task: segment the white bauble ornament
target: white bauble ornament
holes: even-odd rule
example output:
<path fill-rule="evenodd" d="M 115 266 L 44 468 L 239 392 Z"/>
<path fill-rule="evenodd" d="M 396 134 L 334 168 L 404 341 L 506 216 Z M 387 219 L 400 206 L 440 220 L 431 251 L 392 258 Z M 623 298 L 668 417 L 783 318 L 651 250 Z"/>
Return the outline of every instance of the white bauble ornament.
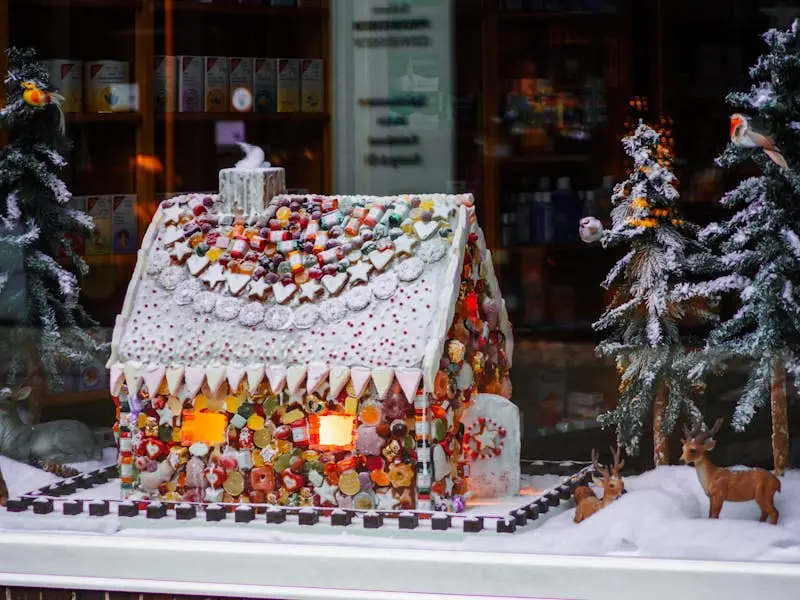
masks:
<path fill-rule="evenodd" d="M 588 244 L 596 242 L 602 237 L 604 229 L 602 224 L 596 217 L 585 217 L 579 221 L 579 235 L 582 241 Z"/>

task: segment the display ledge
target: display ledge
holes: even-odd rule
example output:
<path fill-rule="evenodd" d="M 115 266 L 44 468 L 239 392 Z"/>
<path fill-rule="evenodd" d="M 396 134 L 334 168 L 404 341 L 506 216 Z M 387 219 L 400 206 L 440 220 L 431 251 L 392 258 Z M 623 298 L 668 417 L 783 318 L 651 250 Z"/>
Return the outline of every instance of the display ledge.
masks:
<path fill-rule="evenodd" d="M 302 19 L 328 17 L 328 9 L 320 6 L 299 7 L 295 6 L 282 7 L 278 6 L 240 4 L 219 4 L 201 3 L 194 0 L 172 0 L 171 7 L 174 12 L 181 12 L 244 15 L 249 16 L 260 15 Z M 163 0 L 157 0 L 156 9 L 163 12 L 167 7 L 168 3 Z"/>
<path fill-rule="evenodd" d="M 226 121 L 245 121 L 249 122 L 258 121 L 283 122 L 327 122 L 331 119 L 329 113 L 244 113 L 228 112 L 224 113 L 216 112 L 171 112 L 169 113 L 156 113 L 156 118 L 161 121 L 169 118 L 177 122 L 203 122 Z"/>
<path fill-rule="evenodd" d="M 65 113 L 66 123 L 71 124 L 102 123 L 137 123 L 143 120 L 141 112 L 101 112 L 99 113 Z"/>
<path fill-rule="evenodd" d="M 344 599 L 493 598 L 533 598 L 647 600 L 724 597 L 728 600 L 786 597 L 786 590 L 800 589 L 800 569 L 795 565 L 597 557 L 552 556 L 497 552 L 459 552 L 422 548 L 341 547 L 329 543 L 303 544 L 208 540 L 201 543 L 187 543 L 179 537 L 153 538 L 144 533 L 134 537 L 98 535 L 5 532 L 0 538 L 0 585 L 11 586 L 186 595 L 261 598 Z"/>
<path fill-rule="evenodd" d="M 11 6 L 28 7 L 35 7 L 66 8 L 64 9 L 85 7 L 98 8 L 131 9 L 139 9 L 143 4 L 143 0 L 11 0 Z"/>

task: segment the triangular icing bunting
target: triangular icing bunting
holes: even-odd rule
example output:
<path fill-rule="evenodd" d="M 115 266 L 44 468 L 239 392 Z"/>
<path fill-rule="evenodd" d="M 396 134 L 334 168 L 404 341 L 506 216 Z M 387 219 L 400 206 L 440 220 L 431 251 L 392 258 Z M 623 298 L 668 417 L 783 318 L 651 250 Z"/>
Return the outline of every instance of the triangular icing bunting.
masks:
<path fill-rule="evenodd" d="M 351 380 L 357 397 L 362 394 L 371 377 L 371 370 L 364 367 L 351 367 L 350 374 Z"/>
<path fill-rule="evenodd" d="M 245 369 L 242 365 L 236 364 L 227 365 L 227 369 L 226 373 L 229 386 L 232 392 L 235 392 L 239 386 L 246 373 Z M 262 369 L 262 379 L 263 377 L 263 365 L 259 365 Z"/>
<path fill-rule="evenodd" d="M 187 395 L 190 397 L 195 397 L 201 388 L 205 378 L 205 369 L 201 366 L 186 367 L 184 375 Z"/>
<path fill-rule="evenodd" d="M 348 367 L 340 365 L 335 365 L 330 368 L 329 377 L 329 398 L 336 398 L 345 386 L 350 376 L 350 370 Z"/>
<path fill-rule="evenodd" d="M 287 369 L 286 378 L 286 384 L 290 395 L 293 395 L 298 389 L 306 374 L 306 367 L 303 365 L 292 365 Z"/>
<path fill-rule="evenodd" d="M 266 367 L 266 373 L 272 393 L 275 394 L 279 393 L 285 384 L 287 370 L 285 365 L 270 365 Z"/>
<path fill-rule="evenodd" d="M 263 363 L 252 363 L 245 368 L 248 382 L 248 386 L 250 393 L 254 393 L 264 377 L 265 372 Z M 230 367 L 229 368 L 229 384 L 230 382 Z M 231 389 L 235 389 L 232 385 Z"/>
<path fill-rule="evenodd" d="M 395 376 L 406 398 L 409 403 L 413 402 L 415 399 L 422 373 L 421 369 L 399 369 L 395 371 Z"/>
<path fill-rule="evenodd" d="M 183 382 L 184 372 L 184 367 L 180 366 L 169 366 L 166 371 L 166 376 L 169 393 L 172 395 L 176 395 Z"/>
<path fill-rule="evenodd" d="M 125 380 L 128 386 L 129 396 L 135 396 L 138 392 L 142 377 L 141 371 L 143 367 L 141 363 L 137 362 L 128 362 L 124 368 Z"/>
<path fill-rule="evenodd" d="M 225 366 L 217 365 L 206 367 L 206 380 L 212 396 L 216 394 L 225 378 L 227 370 Z"/>
<path fill-rule="evenodd" d="M 324 363 L 309 363 L 307 374 L 306 389 L 309 394 L 314 392 L 320 386 L 326 375 L 328 375 L 330 369 L 328 365 Z"/>
<path fill-rule="evenodd" d="M 163 366 L 155 364 L 149 364 L 144 375 L 144 382 L 147 387 L 148 392 L 151 397 L 157 394 L 159 388 L 164 378 L 166 369 Z"/>
<path fill-rule="evenodd" d="M 110 392 L 112 396 L 117 396 L 119 393 L 123 379 L 124 373 L 124 365 L 118 361 L 110 367 L 110 378 L 109 382 L 110 388 Z"/>
<path fill-rule="evenodd" d="M 376 387 L 378 397 L 382 399 L 385 398 L 394 378 L 394 370 L 391 368 L 378 368 L 372 370 L 371 375 L 373 381 Z"/>

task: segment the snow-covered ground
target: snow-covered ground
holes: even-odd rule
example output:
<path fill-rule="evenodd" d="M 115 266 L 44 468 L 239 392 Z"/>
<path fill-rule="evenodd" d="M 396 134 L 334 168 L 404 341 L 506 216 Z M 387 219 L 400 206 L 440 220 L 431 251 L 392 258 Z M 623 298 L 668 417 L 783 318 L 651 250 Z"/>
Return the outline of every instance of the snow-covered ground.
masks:
<path fill-rule="evenodd" d="M 336 529 L 331 527 L 300 529 L 296 525 L 268 526 L 259 521 L 245 525 L 228 522 L 220 524 L 199 524 L 177 522 L 171 519 L 156 522 L 119 519 L 113 515 L 100 519 L 93 517 L 40 516 L 0 512 L 0 530 L 70 530 L 127 536 L 155 536 L 213 540 L 237 538 L 242 540 L 362 546 L 405 547 L 475 551 L 524 552 L 554 554 L 629 556 L 718 560 L 800 562 L 800 471 L 791 472 L 782 478 L 783 491 L 776 496 L 776 505 L 781 514 L 778 527 L 758 522 L 759 510 L 755 503 L 725 503 L 720 520 L 707 520 L 708 501 L 699 485 L 694 469 L 687 467 L 663 467 L 640 476 L 625 478 L 628 494 L 579 525 L 573 524 L 574 509 L 549 514 L 537 528 L 528 527 L 512 535 L 491 533 L 467 534 L 452 532 L 401 532 L 389 527 L 374 531 Z M 58 478 L 0 456 L 0 466 L 13 495 L 27 492 L 52 482 Z M 79 493 L 74 498 L 117 498 L 119 493 L 118 480 Z M 561 481 L 557 476 L 525 477 L 524 486 L 543 490 Z M 482 514 L 492 514 L 493 505 L 489 503 L 479 509 Z M 111 464 L 115 459 L 110 449 L 102 464 Z M 501 515 L 506 509 L 505 502 L 494 506 Z M 100 464 L 83 465 L 87 470 Z"/>

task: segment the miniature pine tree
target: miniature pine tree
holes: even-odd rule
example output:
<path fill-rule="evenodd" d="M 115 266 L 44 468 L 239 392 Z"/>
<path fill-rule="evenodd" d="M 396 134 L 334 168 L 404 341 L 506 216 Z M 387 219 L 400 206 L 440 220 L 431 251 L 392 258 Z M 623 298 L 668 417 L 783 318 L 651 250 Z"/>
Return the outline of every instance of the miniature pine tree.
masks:
<path fill-rule="evenodd" d="M 641 122 L 633 134 L 623 139 L 623 147 L 633 163 L 628 180 L 616 186 L 613 197 L 612 224 L 601 240 L 604 247 L 623 245 L 630 249 L 610 271 L 603 284 L 607 288 L 615 285 L 615 294 L 609 307 L 594 325 L 595 329 L 609 332 L 597 348 L 598 355 L 615 357 L 621 379 L 617 408 L 599 417 L 601 424 L 616 426 L 618 444 L 625 446 L 630 455 L 638 453 L 642 432 L 648 416 L 652 416 L 655 465 L 668 464 L 667 434 L 671 433 L 683 409 L 694 415 L 699 414 L 690 397 L 683 368 L 684 346 L 679 323 L 690 308 L 674 299 L 676 286 L 683 284 L 686 276 L 687 254 L 696 244 L 686 235 L 694 229 L 677 214 L 679 194 L 675 187 L 676 179 L 670 169 L 672 160 L 669 147 L 661 142 L 659 133 Z"/>
<path fill-rule="evenodd" d="M 732 417 L 732 428 L 741 432 L 751 421 L 756 412 L 770 401 L 772 417 L 772 438 L 775 472 L 780 475 L 789 465 L 789 442 L 786 381 L 787 372 L 800 382 L 800 201 L 800 105 L 797 100 L 800 89 L 800 23 L 796 21 L 787 31 L 770 30 L 763 37 L 769 49 L 750 70 L 752 85 L 749 91 L 729 94 L 727 102 L 748 115 L 735 114 L 731 119 L 731 142 L 717 161 L 720 166 L 731 167 L 753 160 L 762 172 L 760 176 L 747 178 L 722 198 L 720 204 L 736 212 L 729 220 L 710 224 L 699 233 L 716 254 L 704 267 L 715 275 L 697 287 L 705 296 L 733 292 L 741 301 L 737 311 L 713 330 L 693 374 L 701 377 L 721 363 L 734 359 L 746 359 L 751 366 L 747 383 Z M 772 136 L 756 133 L 756 122 Z"/>
<path fill-rule="evenodd" d="M 30 358 L 33 352 L 52 388 L 59 389 L 58 360 L 82 361 L 91 358 L 100 348 L 83 328 L 95 325 L 78 303 L 79 289 L 77 277 L 57 260 L 59 249 L 80 274 L 87 272 L 87 265 L 72 249 L 65 236 L 70 233 L 88 235 L 93 228 L 93 221 L 86 213 L 68 207 L 71 195 L 58 173 L 67 164 L 62 154 L 70 147 L 62 129 L 63 115 L 47 91 L 48 75 L 32 50 L 9 49 L 8 102 L 0 111 L 0 127 L 7 132 L 9 143 L 0 150 L 0 317 L 4 322 L 0 339 L 0 355 L 6 379 L 12 380 L 22 375 L 32 376 Z"/>

